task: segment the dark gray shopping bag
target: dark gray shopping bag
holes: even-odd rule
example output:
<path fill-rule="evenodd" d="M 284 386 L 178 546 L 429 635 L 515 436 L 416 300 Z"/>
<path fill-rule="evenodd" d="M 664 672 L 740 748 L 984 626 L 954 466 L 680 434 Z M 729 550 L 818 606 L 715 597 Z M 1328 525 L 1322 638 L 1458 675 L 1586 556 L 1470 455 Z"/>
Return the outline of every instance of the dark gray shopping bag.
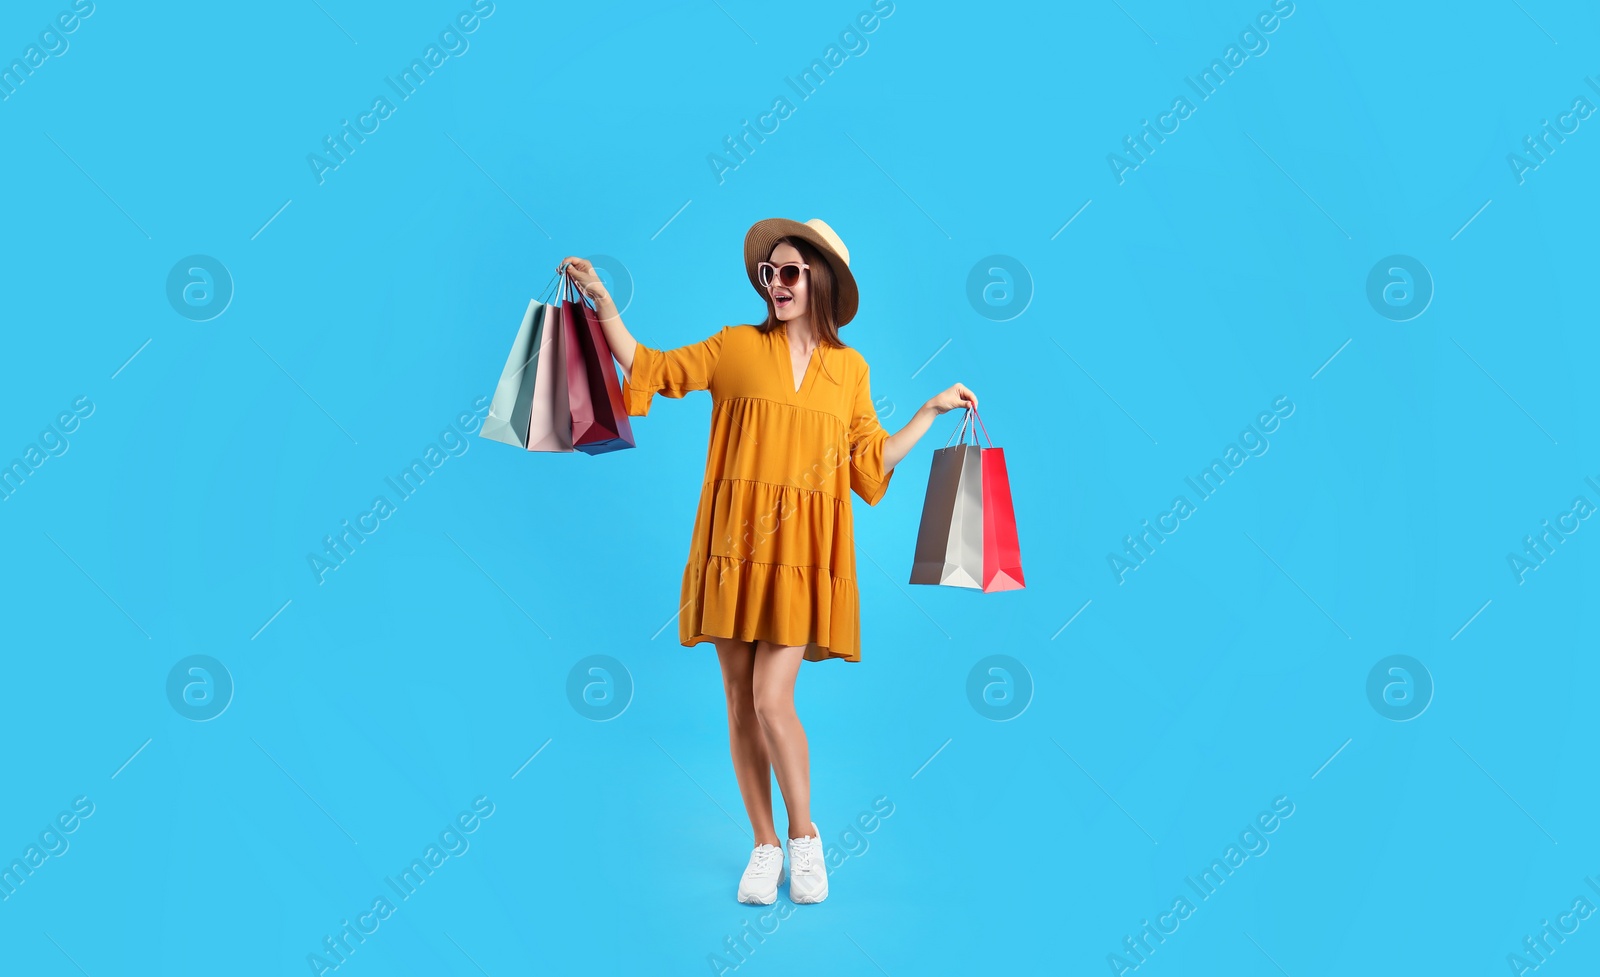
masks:
<path fill-rule="evenodd" d="M 933 457 L 915 551 L 910 583 L 964 587 L 981 589 L 984 566 L 984 524 L 981 450 L 976 442 L 965 444 L 965 435 L 972 412 L 968 409 L 961 428 L 962 443 L 936 450 Z"/>

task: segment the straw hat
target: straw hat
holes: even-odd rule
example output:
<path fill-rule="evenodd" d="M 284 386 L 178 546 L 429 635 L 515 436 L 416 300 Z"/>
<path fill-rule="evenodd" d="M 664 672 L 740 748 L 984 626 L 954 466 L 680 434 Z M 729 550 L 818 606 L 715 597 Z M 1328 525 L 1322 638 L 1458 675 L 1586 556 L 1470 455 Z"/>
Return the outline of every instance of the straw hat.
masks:
<path fill-rule="evenodd" d="M 783 218 L 772 218 L 759 221 L 750 227 L 745 239 L 744 254 L 749 278 L 752 284 L 765 299 L 768 293 L 759 283 L 758 264 L 768 260 L 772 250 L 780 238 L 794 237 L 806 240 L 818 249 L 831 267 L 835 280 L 839 317 L 836 325 L 841 327 L 851 321 L 858 309 L 859 295 L 856 282 L 849 266 L 849 252 L 843 242 L 828 224 L 817 218 L 803 223 Z"/>

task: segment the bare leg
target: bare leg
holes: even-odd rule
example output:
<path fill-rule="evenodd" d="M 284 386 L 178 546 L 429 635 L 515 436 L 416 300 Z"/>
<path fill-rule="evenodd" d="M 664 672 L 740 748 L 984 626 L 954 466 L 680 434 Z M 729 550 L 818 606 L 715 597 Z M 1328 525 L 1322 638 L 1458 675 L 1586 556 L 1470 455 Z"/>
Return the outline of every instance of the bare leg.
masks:
<path fill-rule="evenodd" d="M 775 828 L 772 809 L 771 768 L 765 737 L 758 720 L 753 689 L 753 677 L 756 654 L 755 642 L 715 638 L 727 699 L 730 748 L 737 781 L 754 833 L 754 845 L 770 844 L 781 847 Z"/>
<path fill-rule="evenodd" d="M 794 706 L 793 691 L 805 646 L 777 646 L 765 641 L 758 641 L 755 653 L 753 682 L 756 716 L 766 739 L 767 752 L 775 769 L 788 815 L 788 837 L 795 838 L 813 834 L 810 810 L 809 754 L 807 738 Z"/>

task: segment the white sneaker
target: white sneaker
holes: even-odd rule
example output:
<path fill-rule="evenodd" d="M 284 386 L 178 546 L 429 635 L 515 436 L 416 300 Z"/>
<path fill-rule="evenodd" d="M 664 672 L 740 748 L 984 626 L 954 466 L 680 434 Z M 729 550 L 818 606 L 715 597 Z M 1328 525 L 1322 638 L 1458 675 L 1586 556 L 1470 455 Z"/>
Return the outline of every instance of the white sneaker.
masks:
<path fill-rule="evenodd" d="M 741 878 L 738 890 L 738 902 L 755 905 L 772 905 L 776 900 L 778 887 L 784 881 L 783 852 L 781 848 L 768 844 L 762 844 L 753 849 L 749 862 Z"/>
<path fill-rule="evenodd" d="M 790 871 L 790 900 L 797 904 L 819 903 L 827 898 L 828 886 L 823 848 L 817 826 L 812 821 L 813 835 L 789 839 Z"/>

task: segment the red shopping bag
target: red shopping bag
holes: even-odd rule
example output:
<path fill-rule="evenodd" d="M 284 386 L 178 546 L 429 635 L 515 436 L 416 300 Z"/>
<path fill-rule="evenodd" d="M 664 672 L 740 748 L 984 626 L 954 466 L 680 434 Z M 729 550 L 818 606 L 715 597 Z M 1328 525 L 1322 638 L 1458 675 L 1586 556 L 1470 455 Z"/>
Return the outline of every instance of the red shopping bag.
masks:
<path fill-rule="evenodd" d="M 982 588 L 984 592 L 1020 589 L 1025 587 L 1020 555 L 1020 546 L 1003 449 L 994 447 L 991 440 L 989 448 L 979 448 L 982 470 L 983 537 L 983 573 Z M 984 438 L 988 439 L 987 430 L 983 428 Z"/>
<path fill-rule="evenodd" d="M 561 323 L 566 344 L 566 363 L 573 448 L 592 455 L 636 447 L 614 361 L 596 310 L 587 304 L 581 292 L 566 274 L 562 275 Z"/>

